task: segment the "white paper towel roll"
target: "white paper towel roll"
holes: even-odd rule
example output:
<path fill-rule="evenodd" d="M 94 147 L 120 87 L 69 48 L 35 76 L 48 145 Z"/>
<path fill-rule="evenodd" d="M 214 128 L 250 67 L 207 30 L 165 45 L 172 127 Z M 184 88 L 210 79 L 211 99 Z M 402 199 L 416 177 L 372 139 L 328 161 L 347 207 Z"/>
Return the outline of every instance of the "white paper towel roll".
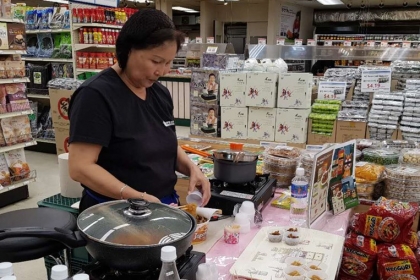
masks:
<path fill-rule="evenodd" d="M 58 157 L 60 184 L 61 195 L 65 197 L 72 198 L 77 198 L 82 196 L 82 193 L 83 189 L 80 184 L 80 183 L 75 181 L 71 179 L 69 174 L 68 159 L 68 153 L 63 153 L 58 156 Z"/>

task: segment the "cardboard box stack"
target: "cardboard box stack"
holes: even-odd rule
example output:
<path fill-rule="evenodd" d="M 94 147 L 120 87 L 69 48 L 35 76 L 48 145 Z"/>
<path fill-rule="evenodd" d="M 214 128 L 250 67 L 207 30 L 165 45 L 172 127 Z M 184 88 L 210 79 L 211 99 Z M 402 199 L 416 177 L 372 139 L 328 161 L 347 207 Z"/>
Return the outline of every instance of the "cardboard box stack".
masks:
<path fill-rule="evenodd" d="M 292 143 L 306 143 L 307 137 L 308 118 L 311 110 L 312 84 L 313 75 L 306 73 L 286 73 L 280 75 L 278 88 L 277 99 L 276 125 L 275 132 L 275 142 Z"/>
<path fill-rule="evenodd" d="M 337 123 L 336 140 L 337 143 L 341 143 L 349 141 L 353 139 L 364 139 L 366 134 L 367 120 L 369 105 L 367 102 L 355 101 L 345 101 L 341 104 L 342 108 L 338 113 Z"/>
<path fill-rule="evenodd" d="M 338 113 L 340 109 L 341 101 L 337 100 L 316 100 L 311 109 L 308 131 L 308 144 L 315 145 L 323 145 L 326 143 L 335 143 L 336 129 L 336 121 Z"/>
<path fill-rule="evenodd" d="M 412 140 L 418 142 L 420 141 L 420 95 L 419 91 L 420 87 L 420 80 L 415 80 L 411 79 L 406 81 L 406 90 L 404 93 L 404 108 L 401 121 L 400 122 L 400 128 L 403 140 Z"/>

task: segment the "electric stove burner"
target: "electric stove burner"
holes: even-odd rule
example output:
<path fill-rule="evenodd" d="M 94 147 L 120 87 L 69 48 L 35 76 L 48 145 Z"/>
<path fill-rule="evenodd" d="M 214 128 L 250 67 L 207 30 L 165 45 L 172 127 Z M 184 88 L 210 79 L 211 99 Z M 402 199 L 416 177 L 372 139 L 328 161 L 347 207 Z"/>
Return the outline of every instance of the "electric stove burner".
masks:
<path fill-rule="evenodd" d="M 212 195 L 207 207 L 221 209 L 224 215 L 232 215 L 235 204 L 240 203 L 246 200 L 253 201 L 257 209 L 258 208 L 262 208 L 270 201 L 273 196 L 276 185 L 276 179 L 270 179 L 268 173 L 263 175 L 257 175 L 254 180 L 243 184 L 231 184 L 215 179 L 210 180 Z"/>
<path fill-rule="evenodd" d="M 160 267 L 156 268 L 152 268 L 148 270 L 144 271 L 121 271 L 113 269 L 105 265 L 100 264 L 98 261 L 94 263 L 89 265 L 84 268 L 85 273 L 89 275 L 91 280 L 140 280 L 138 279 L 147 280 L 157 280 L 159 277 Z M 189 279 L 196 280 L 196 272 L 200 263 L 205 263 L 205 254 L 203 253 L 192 251 L 192 245 L 184 255 L 178 258 L 176 262 L 180 278 L 185 279 Z"/>

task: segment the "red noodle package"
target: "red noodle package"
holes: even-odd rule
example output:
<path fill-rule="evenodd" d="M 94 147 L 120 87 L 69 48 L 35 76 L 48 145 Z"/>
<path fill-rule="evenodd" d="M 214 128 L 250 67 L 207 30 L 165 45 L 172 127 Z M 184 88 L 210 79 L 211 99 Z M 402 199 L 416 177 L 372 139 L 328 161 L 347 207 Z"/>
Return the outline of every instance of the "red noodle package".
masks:
<path fill-rule="evenodd" d="M 393 245 L 389 244 L 379 244 L 378 247 L 378 256 L 377 269 L 379 276 L 381 280 L 415 280 L 420 279 L 420 268 L 413 252 L 409 246 L 402 244 L 397 244 Z"/>
<path fill-rule="evenodd" d="M 418 248 L 418 237 L 417 233 L 411 230 L 410 230 L 408 235 L 405 239 L 403 243 L 407 245 L 414 251 Z"/>
<path fill-rule="evenodd" d="M 376 242 L 374 239 L 362 236 L 352 232 L 346 236 L 344 247 L 342 260 L 340 269 L 339 280 L 367 280 L 371 279 L 376 262 L 377 256 L 377 247 Z"/>
<path fill-rule="evenodd" d="M 371 237 L 379 241 L 396 244 L 397 243 L 404 243 L 412 227 L 415 215 L 418 211 L 418 205 L 415 203 L 407 203 L 394 200 L 388 200 L 384 198 L 381 198 L 374 204 L 370 208 L 367 213 L 355 215 L 352 219 L 351 225 L 352 229 L 358 233 L 368 237 Z"/>

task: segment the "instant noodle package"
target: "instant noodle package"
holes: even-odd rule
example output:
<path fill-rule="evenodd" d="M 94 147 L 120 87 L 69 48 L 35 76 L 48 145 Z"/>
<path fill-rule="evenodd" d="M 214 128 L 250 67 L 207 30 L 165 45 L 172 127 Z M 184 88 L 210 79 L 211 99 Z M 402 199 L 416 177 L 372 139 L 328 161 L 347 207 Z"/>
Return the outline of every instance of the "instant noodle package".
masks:
<path fill-rule="evenodd" d="M 380 280 L 415 280 L 420 279 L 420 268 L 414 253 L 408 245 L 400 244 L 379 244 L 378 247 L 378 256 L 377 269 L 379 276 Z"/>
<path fill-rule="evenodd" d="M 346 237 L 344 247 L 342 261 L 341 265 L 338 279 L 343 280 L 369 280 L 373 275 L 374 268 L 376 264 L 377 256 L 377 247 L 376 242 L 374 239 L 357 234 L 351 231 Z"/>
<path fill-rule="evenodd" d="M 354 215 L 351 222 L 351 229 L 358 233 L 362 234 L 366 237 L 370 237 L 378 241 L 396 244 L 404 242 L 409 234 L 416 214 L 418 211 L 418 204 L 414 203 L 399 202 L 395 200 L 389 200 L 382 197 L 374 204 L 370 208 L 366 213 Z"/>

